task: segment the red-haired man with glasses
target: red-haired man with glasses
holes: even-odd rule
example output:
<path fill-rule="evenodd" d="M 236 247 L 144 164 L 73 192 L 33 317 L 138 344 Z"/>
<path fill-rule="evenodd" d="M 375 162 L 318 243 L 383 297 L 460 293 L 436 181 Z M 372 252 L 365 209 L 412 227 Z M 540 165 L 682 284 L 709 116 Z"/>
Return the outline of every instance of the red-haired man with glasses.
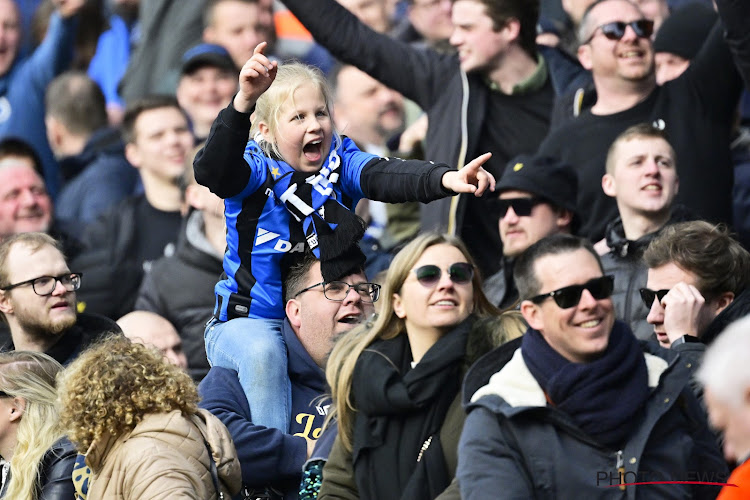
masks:
<path fill-rule="evenodd" d="M 2 346 L 0 350 L 25 350 L 43 352 L 64 365 L 69 363 L 89 344 L 107 332 L 121 332 L 120 328 L 113 321 L 98 315 L 77 312 L 76 293 L 80 286 L 83 275 L 71 271 L 57 241 L 45 233 L 29 232 L 14 235 L 0 243 L 0 310 L 5 326 L 10 332 L 11 341 Z"/>

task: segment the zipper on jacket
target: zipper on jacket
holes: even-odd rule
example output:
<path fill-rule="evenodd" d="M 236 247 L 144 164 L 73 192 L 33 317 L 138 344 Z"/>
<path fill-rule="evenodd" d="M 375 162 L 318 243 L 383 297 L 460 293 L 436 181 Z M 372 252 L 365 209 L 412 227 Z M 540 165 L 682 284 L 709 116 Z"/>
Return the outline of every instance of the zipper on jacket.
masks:
<path fill-rule="evenodd" d="M 624 451 L 620 450 L 616 452 L 616 466 L 619 476 L 620 480 L 620 484 L 619 489 L 623 491 L 626 489 L 624 478 L 625 472 L 623 456 L 623 452 Z"/>
<path fill-rule="evenodd" d="M 427 439 L 422 445 L 419 452 L 417 459 L 417 463 L 419 463 L 420 462 L 422 458 L 424 453 L 426 452 L 430 445 L 433 438 L 431 434 Z"/>

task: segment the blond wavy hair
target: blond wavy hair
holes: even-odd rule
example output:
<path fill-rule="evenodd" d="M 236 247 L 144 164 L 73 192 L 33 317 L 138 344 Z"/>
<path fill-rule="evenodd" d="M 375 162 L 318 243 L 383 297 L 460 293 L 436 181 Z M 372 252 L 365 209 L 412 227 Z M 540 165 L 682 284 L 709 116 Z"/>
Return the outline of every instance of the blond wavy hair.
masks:
<path fill-rule="evenodd" d="M 310 84 L 319 91 L 324 100 L 333 130 L 333 144 L 338 146 L 340 139 L 333 123 L 332 108 L 332 94 L 329 84 L 322 72 L 316 67 L 297 62 L 291 62 L 278 65 L 276 78 L 268 89 L 257 99 L 252 117 L 250 136 L 256 141 L 266 156 L 283 159 L 277 144 L 264 140 L 259 132 L 259 123 L 265 123 L 274 137 L 278 136 L 279 117 L 281 109 L 288 100 L 294 101 L 295 91 L 304 85 Z M 329 154 L 325 150 L 324 155 Z"/>
<path fill-rule="evenodd" d="M 4 498 L 19 500 L 36 500 L 39 484 L 40 465 L 45 454 L 56 441 L 64 436 L 56 404 L 57 394 L 55 384 L 58 373 L 62 370 L 62 366 L 52 358 L 42 353 L 26 351 L 14 351 L 0 354 L 0 388 L 8 397 L 23 399 L 24 405 L 16 436 L 16 443 L 10 463 L 11 479 Z"/>
<path fill-rule="evenodd" d="M 165 361 L 160 353 L 152 348 L 132 342 L 122 335 L 111 334 L 87 349 L 66 369 L 58 376 L 58 391 L 61 407 L 61 422 L 69 438 L 76 446 L 79 452 L 85 453 L 93 442 L 105 435 L 117 438 L 131 431 L 147 414 L 164 413 L 179 410 L 187 416 L 197 412 L 199 398 L 195 384 L 185 372 Z"/>
<path fill-rule="evenodd" d="M 339 438 L 346 449 L 351 452 L 353 425 L 355 408 L 351 398 L 352 377 L 356 363 L 361 353 L 377 339 L 391 339 L 405 333 L 405 322 L 395 314 L 392 302 L 393 295 L 401 292 L 402 286 L 414 266 L 427 248 L 445 243 L 458 249 L 472 266 L 476 266 L 467 249 L 460 239 L 446 234 L 427 233 L 417 237 L 404 247 L 394 258 L 389 268 L 382 286 L 382 302 L 379 313 L 375 319 L 343 335 L 336 343 L 327 362 L 326 377 L 331 388 L 333 403 L 333 410 L 329 416 L 329 421 L 337 417 Z M 473 301 L 472 313 L 481 318 L 497 315 L 501 312 L 492 305 L 483 293 L 479 273 L 475 272 L 472 279 Z"/>

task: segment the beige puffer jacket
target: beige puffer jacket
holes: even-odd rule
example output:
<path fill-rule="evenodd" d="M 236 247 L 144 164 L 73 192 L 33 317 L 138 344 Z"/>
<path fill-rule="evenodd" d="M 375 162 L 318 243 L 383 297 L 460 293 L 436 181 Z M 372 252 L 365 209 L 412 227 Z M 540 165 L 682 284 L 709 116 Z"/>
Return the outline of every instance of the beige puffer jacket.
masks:
<path fill-rule="evenodd" d="M 134 500 L 181 499 L 214 500 L 218 498 L 211 474 L 209 452 L 203 439 L 210 444 L 224 498 L 229 498 L 241 488 L 241 475 L 240 466 L 230 434 L 221 422 L 209 412 L 202 410 L 190 417 L 185 417 L 178 409 L 169 413 L 149 414 L 129 433 L 116 439 L 105 437 L 92 443 L 86 455 L 86 462 L 92 471 L 87 500 Z"/>

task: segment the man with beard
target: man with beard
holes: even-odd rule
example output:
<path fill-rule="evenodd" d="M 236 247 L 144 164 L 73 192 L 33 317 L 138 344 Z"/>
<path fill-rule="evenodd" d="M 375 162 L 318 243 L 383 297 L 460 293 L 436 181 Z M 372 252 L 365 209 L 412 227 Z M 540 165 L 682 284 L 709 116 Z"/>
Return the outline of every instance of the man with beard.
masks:
<path fill-rule="evenodd" d="M 203 399 L 199 405 L 212 412 L 226 425 L 232 436 L 241 464 L 244 487 L 248 492 L 244 498 L 297 498 L 303 465 L 311 455 L 314 446 L 321 434 L 322 425 L 330 405 L 324 371 L 328 356 L 336 338 L 354 327 L 374 312 L 372 299 L 377 300 L 380 289 L 379 285 L 368 283 L 362 270 L 353 270 L 338 282 L 324 283 L 320 268 L 320 262 L 309 254 L 290 270 L 285 280 L 286 317 L 281 331 L 288 349 L 288 373 L 291 386 L 291 425 L 287 433 L 255 424 L 236 371 L 214 366 L 198 387 Z M 334 436 L 326 431 L 326 443 L 331 444 Z M 321 455 L 318 447 L 316 457 Z"/>
<path fill-rule="evenodd" d="M 14 235 L 0 243 L 0 313 L 10 332 L 12 340 L 4 345 L 0 350 L 26 350 L 46 353 L 64 365 L 68 364 L 90 343 L 106 332 L 119 332 L 120 328 L 114 322 L 99 316 L 76 313 L 76 291 L 81 285 L 81 273 L 71 272 L 57 242 L 47 234 L 32 232 Z"/>

